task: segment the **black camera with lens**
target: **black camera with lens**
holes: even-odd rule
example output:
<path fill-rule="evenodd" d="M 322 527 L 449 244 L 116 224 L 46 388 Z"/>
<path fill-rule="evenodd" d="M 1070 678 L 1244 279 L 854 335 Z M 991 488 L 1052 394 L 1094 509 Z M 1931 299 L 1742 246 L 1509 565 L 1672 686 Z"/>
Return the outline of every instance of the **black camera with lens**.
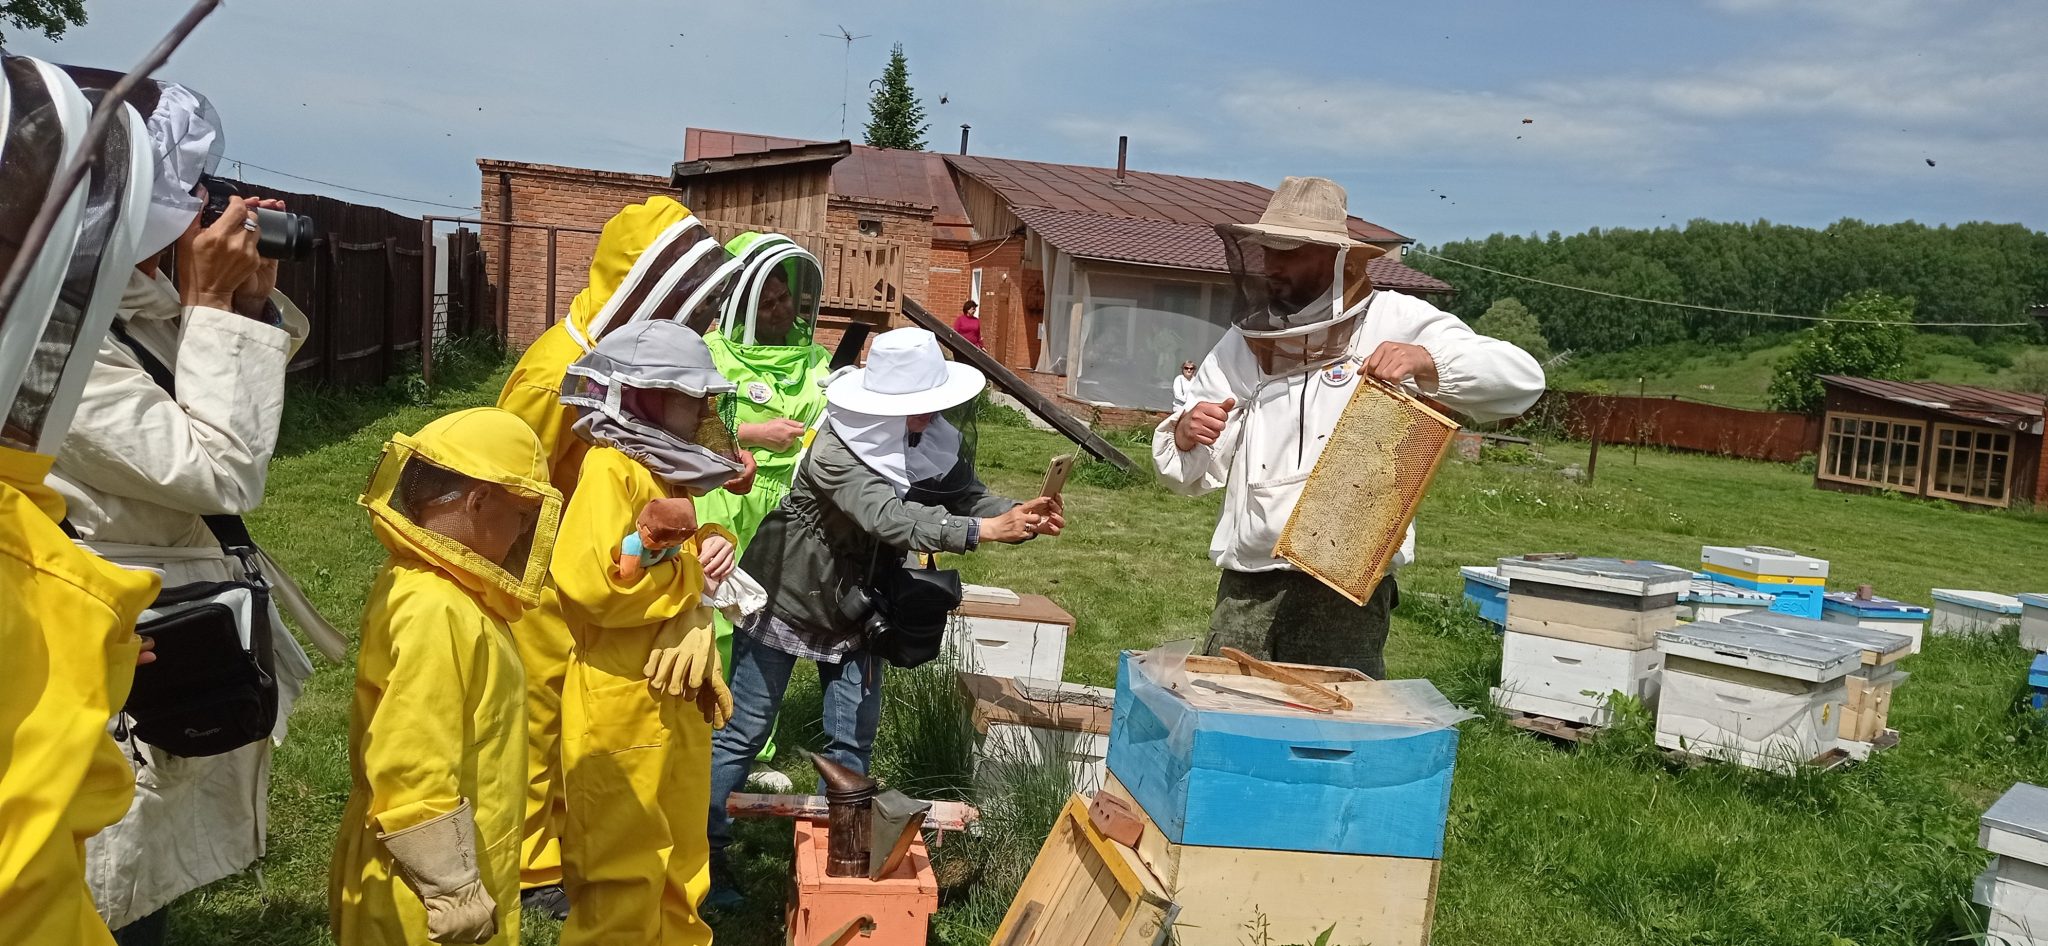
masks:
<path fill-rule="evenodd" d="M 279 260 L 296 260 L 308 258 L 315 248 L 314 223 L 310 217 L 266 208 L 256 208 L 253 213 L 259 229 L 257 252 L 264 258 Z M 209 175 L 200 178 L 208 196 L 200 215 L 201 226 L 211 226 L 225 212 L 230 197 L 247 196 L 234 181 Z"/>

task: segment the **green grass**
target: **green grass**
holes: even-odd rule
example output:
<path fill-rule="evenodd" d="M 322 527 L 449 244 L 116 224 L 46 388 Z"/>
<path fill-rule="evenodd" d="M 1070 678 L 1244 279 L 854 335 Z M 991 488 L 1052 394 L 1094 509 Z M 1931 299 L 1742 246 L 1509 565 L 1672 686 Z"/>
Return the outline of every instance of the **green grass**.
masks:
<path fill-rule="evenodd" d="M 1778 778 L 1723 766 L 1673 772 L 1657 761 L 1640 724 L 1588 749 L 1568 753 L 1511 729 L 1490 713 L 1463 726 L 1434 940 L 1440 944 L 1934 944 L 1979 929 L 1966 905 L 1969 883 L 1986 858 L 1975 846 L 1975 819 L 2013 781 L 2048 782 L 2048 733 L 2014 708 L 2027 660 L 2010 638 L 1976 642 L 1939 638 L 1905 664 L 1912 674 L 1892 706 L 1904 743 L 1870 762 L 1827 775 Z M 1567 482 L 1556 467 L 1585 460 L 1579 446 L 1547 443 L 1544 457 L 1447 464 L 1421 513 L 1419 563 L 1405 570 L 1388 663 L 1396 676 L 1431 678 L 1454 702 L 1477 707 L 1498 675 L 1499 643 L 1458 598 L 1457 566 L 1535 550 L 1565 550 L 1692 563 L 1701 544 L 1767 542 L 1829 557 L 1838 586 L 1870 581 L 1882 594 L 1923 602 L 1934 585 L 2021 591 L 2048 585 L 2048 516 L 2036 511 L 1976 512 L 1924 501 L 1822 492 L 1789 467 L 1653 452 L 1606 451 L 1594 485 Z M 1096 473 L 1069 485 L 1069 534 L 955 559 L 968 580 L 1050 595 L 1080 620 L 1067 655 L 1070 680 L 1110 684 L 1118 651 L 1202 633 L 1216 582 L 1205 552 L 1218 501 L 1176 498 L 1152 484 Z M 442 411 L 491 401 L 503 366 L 474 359 L 448 368 L 448 383 L 421 405 L 403 391 L 294 396 L 266 505 L 252 526 L 339 625 L 352 625 L 381 554 L 353 500 L 383 438 L 415 428 Z M 262 868 L 181 900 L 172 924 L 174 943 L 325 944 L 325 866 L 347 789 L 346 706 L 351 670 L 322 664 L 298 708 L 272 780 L 271 846 Z M 985 942 L 1065 793 L 1057 776 L 1011 765 L 971 782 L 951 681 L 932 669 L 891 679 L 876 770 L 929 795 L 977 797 L 989 818 L 983 838 L 953 838 L 936 856 L 949 877 L 934 940 L 955 945 Z M 736 854 L 754 906 L 718 923 L 721 943 L 777 944 L 789 867 L 787 823 L 743 822 Z M 1020 427 L 982 426 L 982 472 L 997 490 L 1031 492 L 1051 455 L 1073 449 L 1059 437 Z M 819 743 L 817 685 L 803 670 L 786 707 L 782 740 L 789 749 Z M 528 921 L 528 942 L 554 943 L 552 923 Z M 777 763 L 808 785 L 799 755 L 786 750 Z"/>
<path fill-rule="evenodd" d="M 1678 396 L 1724 406 L 1760 410 L 1768 407 L 1765 393 L 1778 361 L 1794 348 L 1789 338 L 1773 344 L 1744 348 L 1713 348 L 1692 344 L 1665 345 L 1618 353 L 1575 358 L 1553 373 L 1552 385 L 1569 390 L 1589 390 L 1625 395 Z M 2010 361 L 2029 346 L 2014 345 L 1978 346 L 1965 340 L 1923 335 L 1915 338 L 1905 378 L 2010 389 L 2019 387 Z"/>

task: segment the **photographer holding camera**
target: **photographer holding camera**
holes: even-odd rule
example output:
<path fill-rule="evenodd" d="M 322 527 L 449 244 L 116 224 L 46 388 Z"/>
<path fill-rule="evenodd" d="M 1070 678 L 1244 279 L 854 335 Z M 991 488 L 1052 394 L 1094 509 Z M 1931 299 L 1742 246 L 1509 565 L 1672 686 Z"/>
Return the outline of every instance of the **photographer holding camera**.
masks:
<path fill-rule="evenodd" d="M 281 419 L 286 365 L 308 333 L 308 319 L 275 289 L 276 274 L 277 234 L 265 234 L 258 217 L 283 221 L 282 203 L 211 194 L 204 179 L 222 153 L 219 118 L 205 98 L 179 85 L 147 82 L 131 101 L 146 117 L 155 174 L 138 254 L 110 332 L 91 369 L 75 419 L 48 480 L 68 501 L 67 527 L 80 542 L 110 561 L 163 574 L 158 611 L 177 605 L 172 590 L 206 590 L 205 583 L 243 582 L 295 605 L 289 580 L 249 539 L 238 517 L 260 505 Z M 274 742 L 312 666 L 272 607 L 258 605 L 225 622 L 226 650 L 197 647 L 198 636 L 166 630 L 156 639 L 158 663 L 144 670 L 114 733 L 135 769 L 136 794 L 125 816 L 88 843 L 87 877 L 100 911 L 122 944 L 162 941 L 166 905 L 185 893 L 249 867 L 264 852 L 269 770 Z M 209 703 L 230 698 L 221 672 L 236 670 L 253 708 L 214 730 L 182 721 L 212 718 Z M 171 703 L 154 731 L 136 698 L 146 692 Z M 175 249 L 176 284 L 164 273 L 165 253 Z M 294 218 L 289 236 L 298 236 L 305 224 Z M 316 637 L 336 657 L 334 639 Z M 153 633 L 147 614 L 140 632 Z"/>
<path fill-rule="evenodd" d="M 974 471 L 974 413 L 986 380 L 976 368 L 946 360 L 930 331 L 906 326 L 875 337 L 865 367 L 844 372 L 826 388 L 825 422 L 799 463 L 788 498 L 759 525 L 740 565 L 767 590 L 767 605 L 739 628 L 732 641 L 732 719 L 713 736 L 710 823 L 712 886 L 707 905 L 728 910 L 743 902 L 723 853 L 732 840 L 726 800 L 740 786 L 770 735 L 797 660 L 815 662 L 824 692 L 825 757 L 857 772 L 866 772 L 879 721 L 883 662 L 911 668 L 938 655 L 948 615 L 961 601 L 958 573 L 905 564 L 913 554 L 965 553 L 988 541 L 1016 544 L 1063 531 L 1063 506 L 1057 495 L 1020 502 L 991 494 Z"/>

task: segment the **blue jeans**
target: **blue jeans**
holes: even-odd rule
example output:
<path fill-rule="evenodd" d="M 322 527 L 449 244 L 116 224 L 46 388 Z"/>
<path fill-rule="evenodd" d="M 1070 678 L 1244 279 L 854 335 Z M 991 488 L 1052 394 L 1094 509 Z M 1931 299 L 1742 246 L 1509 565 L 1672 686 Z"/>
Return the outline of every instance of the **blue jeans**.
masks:
<path fill-rule="evenodd" d="M 799 658 L 763 644 L 741 629 L 732 636 L 733 666 L 729 684 L 734 703 L 733 716 L 725 727 L 713 733 L 711 796 L 708 831 L 713 852 L 723 851 L 731 842 L 731 825 L 726 809 L 728 796 L 746 782 L 753 761 L 770 738 L 794 668 Z M 861 649 L 847 654 L 840 663 L 816 662 L 823 693 L 823 721 L 826 737 L 825 756 L 834 762 L 865 774 L 878 727 L 881 702 L 882 662 Z"/>

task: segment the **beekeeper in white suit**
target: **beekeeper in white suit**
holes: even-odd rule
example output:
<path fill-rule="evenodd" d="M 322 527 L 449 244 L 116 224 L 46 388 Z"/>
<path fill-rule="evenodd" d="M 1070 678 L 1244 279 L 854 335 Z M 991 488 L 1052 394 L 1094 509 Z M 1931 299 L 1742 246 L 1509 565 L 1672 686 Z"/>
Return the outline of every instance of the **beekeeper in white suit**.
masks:
<path fill-rule="evenodd" d="M 1544 374 L 1533 358 L 1512 344 L 1476 334 L 1456 317 L 1410 295 L 1374 290 L 1365 264 L 1385 251 L 1357 240 L 1348 232 L 1345 192 L 1327 178 L 1285 178 L 1258 223 L 1219 225 L 1235 283 L 1233 326 L 1202 361 L 1188 400 L 1156 428 L 1153 444 L 1154 463 L 1169 489 L 1191 496 L 1222 488 L 1227 492 L 1209 552 L 1222 571 L 1206 651 L 1232 646 L 1268 660 L 1355 668 L 1377 679 L 1385 675 L 1383 652 L 1397 591 L 1390 575 L 1362 607 L 1273 555 L 1276 542 L 1361 374 L 1395 383 L 1479 422 L 1515 416 L 1530 407 L 1544 390 Z M 1414 534 L 1411 526 L 1395 565 L 1414 560 Z"/>
<path fill-rule="evenodd" d="M 115 563 L 161 571 L 165 590 L 187 583 L 241 578 L 245 574 L 201 516 L 238 516 L 259 506 L 281 419 L 286 365 L 309 331 L 306 316 L 274 289 L 277 263 L 258 258 L 254 208 L 237 197 L 213 225 L 201 228 L 199 178 L 217 162 L 222 142 L 218 117 L 205 99 L 177 84 L 149 83 L 130 101 L 143 115 L 154 147 L 152 199 L 138 251 L 142 261 L 131 274 L 113 324 L 92 368 L 75 418 L 48 481 L 68 502 L 67 524 L 84 545 Z M 104 919 L 122 944 L 161 942 L 165 907 L 182 894 L 245 869 L 264 853 L 271 738 L 206 757 L 178 757 L 134 738 L 117 720 L 116 735 L 134 766 L 137 792 L 127 815 L 88 843 L 87 878 Z M 279 703 L 272 737 L 282 739 L 285 717 L 312 666 L 273 611 L 270 622 Z M 175 245 L 179 271 L 175 288 L 159 267 L 165 250 Z M 274 585 L 290 581 L 265 557 L 257 562 Z"/>

